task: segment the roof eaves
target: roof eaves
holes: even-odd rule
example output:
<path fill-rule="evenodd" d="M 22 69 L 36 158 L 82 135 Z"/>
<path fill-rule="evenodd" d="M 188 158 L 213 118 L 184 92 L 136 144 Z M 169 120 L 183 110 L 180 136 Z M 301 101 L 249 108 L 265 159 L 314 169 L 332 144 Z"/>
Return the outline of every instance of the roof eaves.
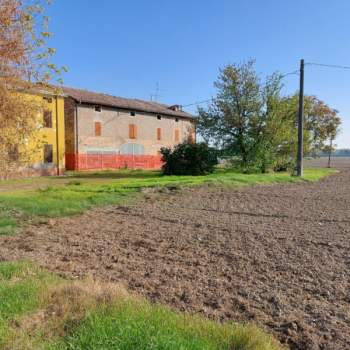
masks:
<path fill-rule="evenodd" d="M 137 99 L 129 99 L 110 95 L 93 92 L 86 90 L 76 89 L 67 87 L 63 87 L 64 93 L 75 101 L 80 104 L 99 105 L 112 108 L 116 108 L 124 110 L 130 110 L 139 112 L 143 112 L 155 114 L 160 114 L 166 116 L 183 118 L 190 119 L 195 119 L 195 117 L 188 113 L 183 111 L 176 111 L 170 110 L 168 105 L 152 102 L 145 101 Z"/>

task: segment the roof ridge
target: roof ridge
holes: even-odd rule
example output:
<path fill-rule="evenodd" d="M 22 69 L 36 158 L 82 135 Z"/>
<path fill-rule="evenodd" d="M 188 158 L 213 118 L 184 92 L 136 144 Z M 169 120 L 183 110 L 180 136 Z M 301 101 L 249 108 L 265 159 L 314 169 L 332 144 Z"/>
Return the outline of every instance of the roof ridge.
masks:
<path fill-rule="evenodd" d="M 168 107 L 172 106 L 169 104 L 161 103 L 156 101 L 152 101 L 144 100 L 136 98 L 136 99 L 134 100 L 139 101 L 150 104 L 151 105 L 155 105 L 164 107 Z"/>
<path fill-rule="evenodd" d="M 79 88 L 67 86 L 61 86 L 62 89 L 69 89 L 81 91 L 89 93 L 97 94 L 106 96 L 114 98 L 118 98 L 126 100 L 131 100 L 138 101 L 146 103 L 159 105 L 162 106 L 172 106 L 170 105 L 153 101 L 144 100 L 136 97 L 125 97 L 119 96 L 104 92 L 94 91 L 84 88 Z"/>
<path fill-rule="evenodd" d="M 137 98 L 129 98 L 117 96 L 102 92 L 95 92 L 90 90 L 65 86 L 61 86 L 62 91 L 67 95 L 71 97 L 77 101 L 92 104 L 98 104 L 112 107 L 121 108 L 132 110 L 136 110 L 150 113 L 159 114 L 189 118 L 195 118 L 190 114 L 183 111 L 176 111 L 170 108 L 173 105 L 163 104 L 158 102 L 152 101 L 148 101 Z"/>

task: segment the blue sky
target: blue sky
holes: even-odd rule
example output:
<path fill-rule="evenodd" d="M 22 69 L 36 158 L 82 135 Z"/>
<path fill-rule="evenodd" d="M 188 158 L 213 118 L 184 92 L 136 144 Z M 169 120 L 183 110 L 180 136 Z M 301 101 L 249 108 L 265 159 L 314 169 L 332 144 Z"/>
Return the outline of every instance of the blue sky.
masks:
<path fill-rule="evenodd" d="M 160 93 L 159 101 L 172 104 L 177 103 L 184 105 L 209 98 L 215 94 L 213 83 L 218 74 L 218 69 L 229 63 L 240 62 L 252 58 L 256 59 L 256 67 L 262 77 L 275 71 L 288 72 L 298 69 L 300 57 L 309 62 L 346 65 L 350 66 L 350 1 L 344 0 L 175 0 L 54 0 L 48 11 L 51 21 L 50 28 L 54 35 L 49 44 L 57 49 L 56 63 L 68 66 L 69 72 L 63 76 L 65 85 L 89 89 L 121 96 L 148 99 L 156 92 L 156 84 L 159 83 Z M 338 147 L 350 147 L 350 71 L 308 66 L 305 75 L 305 93 L 317 95 L 332 107 L 338 109 L 343 120 L 342 132 L 337 141 Z M 298 76 L 292 75 L 286 78 L 284 93 L 294 93 L 298 88 Z M 195 108 L 190 106 L 189 111 L 194 112 Z"/>

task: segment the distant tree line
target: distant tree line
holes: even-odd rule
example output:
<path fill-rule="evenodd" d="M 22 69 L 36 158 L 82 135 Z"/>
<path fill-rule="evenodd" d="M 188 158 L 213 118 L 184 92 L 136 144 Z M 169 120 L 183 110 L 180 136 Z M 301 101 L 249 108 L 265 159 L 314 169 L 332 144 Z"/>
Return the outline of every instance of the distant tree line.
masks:
<path fill-rule="evenodd" d="M 208 108 L 198 108 L 198 132 L 207 143 L 217 148 L 221 154 L 231 158 L 234 165 L 246 172 L 265 172 L 271 170 L 285 170 L 294 168 L 297 146 L 297 127 L 298 95 L 282 96 L 283 77 L 280 73 L 275 73 L 263 80 L 257 74 L 254 61 L 249 61 L 244 63 L 228 65 L 221 70 L 217 80 L 214 84 L 217 90 L 217 94 L 213 99 Z M 324 151 L 328 152 L 333 150 L 333 142 L 339 131 L 341 121 L 337 111 L 315 96 L 305 96 L 305 111 L 304 155 L 316 155 Z"/>
<path fill-rule="evenodd" d="M 336 149 L 332 152 L 332 156 L 335 157 L 350 157 L 350 149 Z M 318 155 L 322 157 L 324 156 L 328 156 L 329 155 L 328 152 L 322 152 Z"/>

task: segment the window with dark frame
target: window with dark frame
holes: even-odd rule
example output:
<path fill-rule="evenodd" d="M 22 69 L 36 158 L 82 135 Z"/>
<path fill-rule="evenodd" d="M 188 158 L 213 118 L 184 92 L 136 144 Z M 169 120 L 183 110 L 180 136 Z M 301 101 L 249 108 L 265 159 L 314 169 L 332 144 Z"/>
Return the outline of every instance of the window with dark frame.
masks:
<path fill-rule="evenodd" d="M 52 111 L 48 110 L 44 110 L 43 119 L 43 124 L 45 128 L 52 128 L 53 124 L 52 126 Z"/>
<path fill-rule="evenodd" d="M 175 118 L 175 122 L 178 122 L 179 120 L 179 118 Z"/>
<path fill-rule="evenodd" d="M 44 100 L 48 103 L 52 103 L 53 100 L 52 97 L 43 97 Z"/>
<path fill-rule="evenodd" d="M 44 147 L 44 163 L 46 164 L 53 163 L 53 145 L 49 144 L 45 144 Z"/>
<path fill-rule="evenodd" d="M 136 116 L 136 112 L 134 111 L 130 111 L 130 116 Z"/>
<path fill-rule="evenodd" d="M 8 152 L 9 160 L 13 162 L 17 162 L 19 159 L 19 152 L 18 145 L 11 145 Z"/>
<path fill-rule="evenodd" d="M 102 110 L 101 106 L 95 106 L 95 111 L 97 112 L 101 112 Z"/>
<path fill-rule="evenodd" d="M 102 126 L 101 122 L 95 122 L 95 136 L 99 137 L 100 135 L 101 137 L 102 131 Z"/>

